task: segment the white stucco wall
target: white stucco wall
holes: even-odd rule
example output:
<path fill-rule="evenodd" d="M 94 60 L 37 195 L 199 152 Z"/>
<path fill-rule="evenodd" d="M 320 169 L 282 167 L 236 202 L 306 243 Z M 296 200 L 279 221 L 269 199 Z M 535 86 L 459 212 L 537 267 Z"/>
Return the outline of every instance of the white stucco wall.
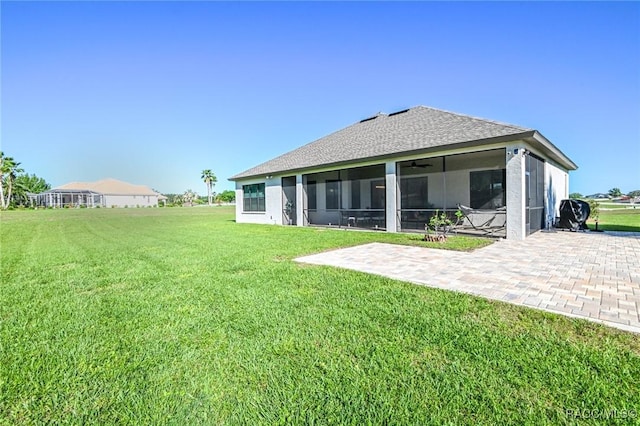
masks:
<path fill-rule="evenodd" d="M 236 222 L 241 223 L 276 224 L 283 224 L 283 202 L 281 181 L 283 176 L 274 176 L 267 179 L 256 179 L 240 181 L 236 181 Z M 245 212 L 243 200 L 243 185 L 257 184 L 260 183 L 265 183 L 265 212 Z"/>
<path fill-rule="evenodd" d="M 399 227 L 399 222 L 397 213 L 398 203 L 398 185 L 396 171 L 396 161 L 390 161 L 385 163 L 385 188 L 386 192 L 385 196 L 386 222 L 385 227 L 388 232 L 397 232 Z"/>
<path fill-rule="evenodd" d="M 526 221 L 525 214 L 526 210 L 525 189 L 525 172 L 524 143 L 519 143 L 507 146 L 506 153 L 506 188 L 507 192 L 506 196 L 507 212 L 507 239 L 516 239 L 520 240 L 526 238 Z"/>
<path fill-rule="evenodd" d="M 105 207 L 128 207 L 130 208 L 141 207 L 158 206 L 158 196 L 152 195 L 104 195 L 104 199 Z"/>
<path fill-rule="evenodd" d="M 303 176 L 299 173 L 296 177 L 296 222 L 297 226 L 305 226 L 304 210 L 307 203 L 306 194 L 303 183 Z"/>
<path fill-rule="evenodd" d="M 446 158 L 446 173 L 438 171 L 426 174 L 428 181 L 428 194 L 429 202 L 436 208 L 456 209 L 459 203 L 468 206 L 470 205 L 470 172 L 488 170 L 499 170 L 505 168 L 505 164 L 504 151 L 498 150 L 491 150 L 483 152 L 474 152 L 467 155 L 455 155 Z"/>
<path fill-rule="evenodd" d="M 469 205 L 469 170 L 461 170 L 442 173 L 432 173 L 427 175 L 428 181 L 428 194 L 429 202 L 436 208 L 456 209 L 458 204 Z"/>
<path fill-rule="evenodd" d="M 569 176 L 567 171 L 550 162 L 545 162 L 545 198 L 546 220 L 547 226 L 552 226 L 556 217 L 559 216 L 559 208 L 561 200 L 569 198 L 569 189 L 568 180 Z"/>
<path fill-rule="evenodd" d="M 265 195 L 266 199 L 265 200 L 266 216 L 268 223 L 283 225 L 283 211 L 284 207 L 283 203 L 282 186 L 282 176 L 278 176 L 266 180 Z"/>

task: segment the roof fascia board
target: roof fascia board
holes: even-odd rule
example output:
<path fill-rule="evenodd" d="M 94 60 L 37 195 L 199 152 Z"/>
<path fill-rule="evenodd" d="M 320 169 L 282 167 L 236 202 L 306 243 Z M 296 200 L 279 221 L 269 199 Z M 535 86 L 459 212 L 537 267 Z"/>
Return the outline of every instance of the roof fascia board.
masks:
<path fill-rule="evenodd" d="M 529 138 L 539 144 L 544 148 L 550 153 L 552 154 L 552 158 L 558 162 L 561 166 L 565 167 L 569 170 L 577 170 L 579 167 L 552 143 L 538 131 L 534 131 L 533 135 Z"/>

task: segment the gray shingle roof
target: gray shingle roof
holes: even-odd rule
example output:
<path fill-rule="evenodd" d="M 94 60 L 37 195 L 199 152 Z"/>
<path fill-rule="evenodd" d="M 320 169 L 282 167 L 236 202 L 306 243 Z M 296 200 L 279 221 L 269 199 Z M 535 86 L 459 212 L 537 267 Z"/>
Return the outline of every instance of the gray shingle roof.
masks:
<path fill-rule="evenodd" d="M 516 135 L 531 136 L 535 130 L 454 113 L 422 106 L 418 106 L 398 113 L 379 114 L 369 119 L 363 120 L 231 177 L 232 180 L 304 169 L 413 152 L 469 142 Z"/>

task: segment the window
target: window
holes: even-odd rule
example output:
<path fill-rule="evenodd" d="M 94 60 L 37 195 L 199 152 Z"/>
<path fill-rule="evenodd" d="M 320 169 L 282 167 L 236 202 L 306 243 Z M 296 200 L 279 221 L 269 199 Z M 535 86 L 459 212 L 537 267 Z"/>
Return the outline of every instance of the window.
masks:
<path fill-rule="evenodd" d="M 370 186 L 371 192 L 371 209 L 385 209 L 385 197 L 386 193 L 385 186 L 385 180 L 375 180 L 371 182 Z"/>
<path fill-rule="evenodd" d="M 308 181 L 307 186 L 307 195 L 308 209 L 312 210 L 316 210 L 317 208 L 317 199 L 316 182 L 314 181 Z"/>
<path fill-rule="evenodd" d="M 426 176 L 421 177 L 405 177 L 401 178 L 401 209 L 426 209 L 430 207 L 428 200 L 428 180 Z"/>
<path fill-rule="evenodd" d="M 340 209 L 340 181 L 336 180 L 326 180 L 326 209 Z"/>
<path fill-rule="evenodd" d="M 360 185 L 361 181 L 359 180 L 354 180 L 352 181 L 351 182 L 351 209 L 360 209 L 361 200 L 360 193 Z"/>
<path fill-rule="evenodd" d="M 257 212 L 265 212 L 265 183 L 258 183 L 260 184 L 243 185 L 243 210 L 246 212 L 256 211 Z"/>
<path fill-rule="evenodd" d="M 506 168 L 499 170 L 488 170 L 484 171 L 470 172 L 470 203 L 472 208 L 483 209 L 493 209 L 505 206 L 506 202 L 505 181 L 506 183 Z"/>

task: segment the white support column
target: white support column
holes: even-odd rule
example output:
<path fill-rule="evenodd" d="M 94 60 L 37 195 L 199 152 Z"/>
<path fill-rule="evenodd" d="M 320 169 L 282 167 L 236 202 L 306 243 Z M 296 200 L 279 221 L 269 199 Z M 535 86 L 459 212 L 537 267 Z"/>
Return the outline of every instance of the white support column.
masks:
<path fill-rule="evenodd" d="M 511 145 L 506 147 L 506 188 L 507 192 L 506 196 L 507 214 L 506 223 L 507 235 L 507 239 L 523 240 L 526 236 L 526 200 L 525 175 L 526 167 L 523 144 Z"/>
<path fill-rule="evenodd" d="M 243 188 L 240 183 L 236 181 L 235 184 L 236 189 L 235 190 L 235 210 L 236 210 L 235 214 L 236 222 L 241 221 L 244 203 L 244 199 Z"/>
<path fill-rule="evenodd" d="M 397 186 L 396 165 L 396 161 L 389 161 L 385 164 L 386 208 L 386 231 L 394 233 L 398 231 L 397 214 Z"/>
<path fill-rule="evenodd" d="M 303 184 L 303 178 L 302 174 L 297 174 L 296 177 L 296 226 L 305 226 L 304 219 L 304 209 L 307 204 L 306 195 Z"/>

